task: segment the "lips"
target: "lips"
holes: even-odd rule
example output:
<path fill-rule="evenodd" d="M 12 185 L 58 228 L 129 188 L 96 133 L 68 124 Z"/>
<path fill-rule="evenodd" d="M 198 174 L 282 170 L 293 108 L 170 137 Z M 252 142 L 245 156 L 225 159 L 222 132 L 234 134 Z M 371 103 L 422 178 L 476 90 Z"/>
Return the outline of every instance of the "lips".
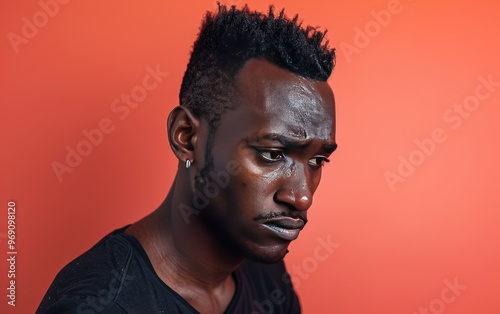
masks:
<path fill-rule="evenodd" d="M 304 220 L 300 218 L 282 217 L 274 217 L 276 218 L 269 219 L 263 222 L 262 225 L 272 231 L 276 235 L 284 240 L 291 241 L 295 240 L 298 236 L 300 232 L 303 228 L 305 224 Z"/>

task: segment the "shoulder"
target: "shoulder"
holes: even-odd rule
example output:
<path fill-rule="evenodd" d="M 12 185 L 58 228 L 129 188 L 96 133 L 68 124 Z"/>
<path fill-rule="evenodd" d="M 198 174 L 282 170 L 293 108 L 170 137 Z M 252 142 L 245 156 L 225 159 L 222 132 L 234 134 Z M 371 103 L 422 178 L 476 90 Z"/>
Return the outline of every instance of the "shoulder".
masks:
<path fill-rule="evenodd" d="M 38 309 L 37 313 L 131 313 L 142 312 L 145 306 L 150 309 L 176 309 L 183 306 L 171 289 L 158 279 L 138 241 L 131 236 L 124 234 L 122 228 L 109 234 L 90 249 L 64 267 L 58 274 L 49 288 Z M 159 293 L 163 294 L 165 298 L 158 300 L 153 297 Z"/>

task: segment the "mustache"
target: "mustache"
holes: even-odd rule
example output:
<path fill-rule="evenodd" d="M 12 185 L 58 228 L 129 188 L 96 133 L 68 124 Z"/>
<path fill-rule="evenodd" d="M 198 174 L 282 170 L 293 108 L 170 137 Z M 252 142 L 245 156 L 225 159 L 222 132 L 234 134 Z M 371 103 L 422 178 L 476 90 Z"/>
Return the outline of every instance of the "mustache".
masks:
<path fill-rule="evenodd" d="M 302 219 L 306 224 L 308 220 L 302 213 L 291 214 L 287 212 L 283 211 L 284 212 L 272 212 L 260 214 L 254 217 L 254 220 L 257 221 L 262 222 L 279 217 L 288 217 L 296 219 L 297 218 Z"/>

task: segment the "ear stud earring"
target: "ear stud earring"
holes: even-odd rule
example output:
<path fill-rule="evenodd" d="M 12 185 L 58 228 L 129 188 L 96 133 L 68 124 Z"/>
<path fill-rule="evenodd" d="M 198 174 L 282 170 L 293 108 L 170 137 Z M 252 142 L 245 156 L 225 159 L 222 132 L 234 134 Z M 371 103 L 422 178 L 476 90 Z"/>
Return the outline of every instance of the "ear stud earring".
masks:
<path fill-rule="evenodd" d="M 190 168 L 191 164 L 191 162 L 188 158 L 185 163 L 185 165 L 186 169 Z"/>

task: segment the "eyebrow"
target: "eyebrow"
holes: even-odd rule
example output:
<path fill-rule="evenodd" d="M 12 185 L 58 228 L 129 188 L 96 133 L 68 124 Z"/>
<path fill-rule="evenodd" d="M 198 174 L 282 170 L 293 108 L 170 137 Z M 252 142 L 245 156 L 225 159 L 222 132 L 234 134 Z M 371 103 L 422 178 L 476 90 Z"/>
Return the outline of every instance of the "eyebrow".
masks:
<path fill-rule="evenodd" d="M 252 138 L 252 140 L 258 141 L 261 140 L 267 140 L 274 141 L 279 143 L 285 147 L 295 149 L 300 149 L 306 147 L 309 143 L 309 141 L 303 141 L 288 137 L 281 134 L 274 133 L 270 133 L 265 135 Z M 322 145 L 322 149 L 327 153 L 333 153 L 337 148 L 337 143 L 327 143 Z"/>
<path fill-rule="evenodd" d="M 332 144 L 328 143 L 330 144 L 325 144 L 324 143 L 323 148 L 326 152 L 331 154 L 332 153 L 336 150 L 338 146 L 337 143 L 330 143 Z"/>

